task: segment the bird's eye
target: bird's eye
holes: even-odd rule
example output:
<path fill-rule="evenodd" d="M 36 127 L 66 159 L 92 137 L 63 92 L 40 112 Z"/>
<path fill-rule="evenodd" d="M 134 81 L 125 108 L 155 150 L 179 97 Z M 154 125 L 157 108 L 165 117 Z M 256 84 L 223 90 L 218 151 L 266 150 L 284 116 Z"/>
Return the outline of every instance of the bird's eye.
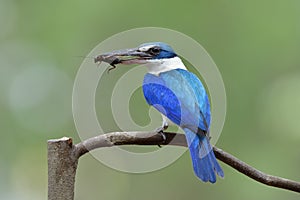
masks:
<path fill-rule="evenodd" d="M 152 47 L 154 48 L 150 48 L 149 51 L 151 54 L 156 55 L 160 53 L 161 49 L 157 47 Z"/>

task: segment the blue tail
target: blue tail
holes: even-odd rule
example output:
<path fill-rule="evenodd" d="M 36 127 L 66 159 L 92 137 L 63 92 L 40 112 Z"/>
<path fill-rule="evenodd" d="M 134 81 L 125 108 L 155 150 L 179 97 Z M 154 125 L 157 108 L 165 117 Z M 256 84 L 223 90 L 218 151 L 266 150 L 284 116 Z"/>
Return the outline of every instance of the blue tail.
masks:
<path fill-rule="evenodd" d="M 205 182 L 210 181 L 208 182 L 215 183 L 216 181 L 216 174 L 220 176 L 220 177 L 224 177 L 224 173 L 217 161 L 211 146 L 207 137 L 203 136 L 203 137 L 198 135 L 194 133 L 190 130 L 188 129 L 184 129 L 192 160 L 193 168 L 196 175 L 200 179 Z"/>

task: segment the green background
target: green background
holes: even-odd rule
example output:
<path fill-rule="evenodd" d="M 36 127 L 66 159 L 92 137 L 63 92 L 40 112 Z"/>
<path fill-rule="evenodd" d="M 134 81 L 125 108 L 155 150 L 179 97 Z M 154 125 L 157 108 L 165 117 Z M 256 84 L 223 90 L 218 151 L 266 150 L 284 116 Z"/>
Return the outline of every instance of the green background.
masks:
<path fill-rule="evenodd" d="M 0 199 L 45 199 L 47 194 L 47 174 L 46 139 L 66 136 L 73 137 L 75 142 L 79 142 L 72 116 L 72 87 L 78 69 L 83 59 L 77 56 L 84 56 L 100 42 L 110 36 L 119 32 L 138 27 L 153 26 L 174 29 L 190 36 L 203 45 L 218 66 L 224 80 L 228 101 L 226 122 L 217 146 L 264 172 L 300 181 L 300 156 L 299 152 L 300 132 L 300 68 L 300 0 L 276 1 L 269 0 L 239 1 L 235 0 L 227 1 L 118 1 L 110 0 L 104 1 L 62 0 L 44 1 L 30 0 L 24 1 L 0 0 L 0 111 L 1 129 L 0 162 Z M 252 180 L 221 163 L 226 177 L 213 185 L 200 182 L 193 174 L 189 154 L 185 153 L 180 159 L 170 166 L 159 171 L 145 174 L 129 174 L 116 171 L 101 164 L 90 155 L 86 155 L 80 160 L 76 182 L 76 199 L 131 199 L 229 199 L 300 199 L 298 194 L 265 186 Z M 108 127 L 107 130 L 114 131 L 115 127 Z M 107 107 L 99 102 L 98 107 Z"/>

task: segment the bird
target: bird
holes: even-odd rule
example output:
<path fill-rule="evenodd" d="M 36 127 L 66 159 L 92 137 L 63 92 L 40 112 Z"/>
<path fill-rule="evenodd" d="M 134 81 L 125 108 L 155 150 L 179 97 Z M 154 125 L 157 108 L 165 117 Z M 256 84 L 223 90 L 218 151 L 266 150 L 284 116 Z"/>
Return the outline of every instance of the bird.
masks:
<path fill-rule="evenodd" d="M 142 88 L 146 102 L 160 112 L 163 116 L 163 122 L 160 130 L 164 139 L 163 131 L 168 127 L 167 119 L 174 123 L 184 131 L 190 153 L 194 174 L 204 182 L 216 183 L 217 176 L 224 178 L 224 173 L 216 159 L 210 140 L 209 131 L 211 119 L 211 109 L 208 95 L 204 86 L 198 77 L 187 69 L 179 56 L 175 52 L 171 46 L 162 42 L 150 42 L 142 44 L 135 48 L 114 51 L 102 54 L 94 58 L 96 63 L 102 61 L 112 64 L 110 70 L 115 68 L 117 64 L 129 65 L 136 64 L 145 65 L 148 70 L 144 77 Z"/>

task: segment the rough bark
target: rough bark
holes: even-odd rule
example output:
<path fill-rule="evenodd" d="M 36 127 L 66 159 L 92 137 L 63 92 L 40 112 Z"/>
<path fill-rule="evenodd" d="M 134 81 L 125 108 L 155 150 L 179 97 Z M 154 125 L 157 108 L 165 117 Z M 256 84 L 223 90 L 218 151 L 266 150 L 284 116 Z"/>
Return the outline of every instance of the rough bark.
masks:
<path fill-rule="evenodd" d="M 78 158 L 74 155 L 74 147 L 72 143 L 72 138 L 62 137 L 64 138 L 58 139 L 48 140 L 48 200 L 74 200 L 74 188 L 76 171 L 78 162 Z"/>

